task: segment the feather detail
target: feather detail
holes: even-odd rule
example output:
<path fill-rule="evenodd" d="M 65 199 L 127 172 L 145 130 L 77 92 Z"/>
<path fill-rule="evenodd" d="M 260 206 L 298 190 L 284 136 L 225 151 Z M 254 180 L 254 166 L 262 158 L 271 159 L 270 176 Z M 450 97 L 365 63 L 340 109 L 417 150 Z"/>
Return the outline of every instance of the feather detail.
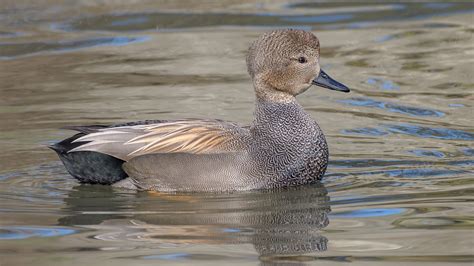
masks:
<path fill-rule="evenodd" d="M 233 144 L 239 143 L 244 144 L 249 134 L 248 128 L 243 128 L 235 124 L 218 120 L 179 120 L 175 121 L 170 121 L 154 124 L 127 126 L 100 129 L 96 132 L 86 135 L 75 140 L 74 142 L 86 142 L 69 152 L 86 151 L 94 151 L 107 154 L 127 161 L 135 157 L 148 154 L 161 153 L 182 153 L 205 154 L 217 153 L 225 151 L 234 151 L 243 148 Z"/>

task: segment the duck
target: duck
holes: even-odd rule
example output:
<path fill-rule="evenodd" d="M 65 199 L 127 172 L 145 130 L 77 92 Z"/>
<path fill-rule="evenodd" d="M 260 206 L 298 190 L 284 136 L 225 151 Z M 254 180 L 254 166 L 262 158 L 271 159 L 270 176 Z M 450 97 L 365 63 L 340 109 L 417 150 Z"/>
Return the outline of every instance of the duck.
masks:
<path fill-rule="evenodd" d="M 250 45 L 246 58 L 247 70 L 252 80 L 256 98 L 253 122 L 249 125 L 240 125 L 234 122 L 211 119 L 147 120 L 107 125 L 71 126 L 64 128 L 76 131 L 76 134 L 50 146 L 57 154 L 68 172 L 81 183 L 109 185 L 120 188 L 161 192 L 219 192 L 282 188 L 318 183 L 323 177 L 328 166 L 329 150 L 325 136 L 318 124 L 297 101 L 296 97 L 314 85 L 339 92 L 350 92 L 348 87 L 330 77 L 320 66 L 320 41 L 312 32 L 298 29 L 278 29 L 263 34 Z"/>

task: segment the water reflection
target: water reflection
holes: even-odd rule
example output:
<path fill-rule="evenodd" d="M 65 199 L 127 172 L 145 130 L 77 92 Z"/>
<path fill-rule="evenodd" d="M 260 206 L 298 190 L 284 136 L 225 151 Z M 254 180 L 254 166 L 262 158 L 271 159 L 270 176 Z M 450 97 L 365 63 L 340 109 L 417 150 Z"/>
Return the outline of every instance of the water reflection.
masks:
<path fill-rule="evenodd" d="M 0 226 L 0 240 L 14 240 L 25 239 L 33 237 L 50 237 L 63 236 L 75 233 L 77 231 L 69 228 L 51 227 L 42 227 L 34 226 L 36 227 L 26 226 Z"/>
<path fill-rule="evenodd" d="M 126 45 L 138 42 L 142 42 L 151 39 L 148 37 L 124 37 L 118 36 L 116 37 L 108 37 L 71 41 L 49 42 L 4 43 L 0 43 L 0 59 L 13 59 L 19 56 L 31 55 L 46 52 L 56 52 L 54 53 L 72 51 L 84 48 L 88 48 L 98 46 L 119 46 Z"/>
<path fill-rule="evenodd" d="M 447 140 L 459 140 L 470 141 L 474 140 L 474 133 L 462 130 L 448 128 L 434 127 L 430 127 L 413 124 L 403 123 L 399 124 L 387 124 L 382 127 L 378 128 L 373 128 L 369 127 L 365 128 L 359 128 L 343 130 L 344 134 L 356 134 L 372 136 L 380 136 L 390 134 L 397 134 L 408 135 L 420 138 L 429 138 Z"/>
<path fill-rule="evenodd" d="M 99 231 L 92 238 L 104 241 L 145 241 L 151 244 L 182 244 L 189 243 L 212 244 L 244 244 L 251 243 L 260 256 L 267 258 L 274 256 L 293 256 L 327 250 L 328 239 L 319 232 L 329 224 L 328 215 L 331 211 L 326 188 L 321 183 L 314 186 L 257 192 L 229 194 L 191 194 L 123 193 L 108 187 L 98 186 L 76 186 L 64 200 L 66 204 L 65 211 L 70 214 L 58 220 L 61 226 L 79 225 Z M 163 255 L 149 254 L 145 259 L 167 259 Z"/>
<path fill-rule="evenodd" d="M 394 262 L 414 264 L 472 262 L 472 222 L 466 213 L 472 213 L 474 150 L 471 112 L 474 83 L 469 55 L 473 54 L 472 37 L 472 13 L 442 16 L 458 12 L 473 12 L 473 1 L 442 3 L 386 1 L 298 3 L 269 1 L 256 9 L 249 2 L 227 1 L 160 1 L 109 2 L 99 5 L 58 3 L 20 3 L 0 5 L 0 54 L 9 59 L 0 61 L 1 120 L 0 143 L 2 150 L 0 165 L 0 249 L 2 263 L 9 265 L 95 264 L 112 259 L 115 265 L 175 263 L 183 262 L 195 265 L 254 262 L 295 264 L 306 261 L 348 262 L 384 264 Z M 219 195 L 161 195 L 115 191 L 108 187 L 78 186 L 67 174 L 55 155 L 44 147 L 47 141 L 63 139 L 66 133 L 57 128 L 74 124 L 116 123 L 144 119 L 210 117 L 247 123 L 252 116 L 254 97 L 245 67 L 244 56 L 249 44 L 262 32 L 280 25 L 314 30 L 321 38 L 323 64 L 355 88 L 351 95 L 342 96 L 312 88 L 300 98 L 301 103 L 320 124 L 327 135 L 331 152 L 331 163 L 324 181 L 332 199 L 330 212 L 327 194 L 311 190 Z M 151 41 L 139 41 L 144 35 Z"/>
<path fill-rule="evenodd" d="M 349 3 L 328 2 L 324 3 L 302 3 L 286 5 L 290 9 L 311 9 L 319 11 L 327 9 L 332 10 L 322 14 L 306 15 L 308 14 L 296 15 L 269 13 L 246 14 L 224 13 L 177 13 L 167 12 L 112 14 L 108 14 L 86 18 L 82 17 L 71 22 L 52 26 L 59 30 L 74 31 L 92 30 L 97 31 L 133 31 L 156 30 L 167 30 L 200 27 L 221 26 L 274 26 L 285 27 L 306 26 L 320 29 L 351 28 L 360 28 L 375 25 L 374 22 L 381 21 L 405 19 L 417 19 L 463 12 L 471 12 L 474 8 L 471 3 L 463 2 L 452 3 L 442 8 L 435 4 L 431 5 L 420 3 L 402 3 L 398 2 Z M 364 7 L 357 12 L 344 10 L 338 11 L 337 7 Z"/>
<path fill-rule="evenodd" d="M 390 112 L 413 116 L 430 116 L 441 117 L 445 115 L 443 112 L 435 110 L 424 108 L 414 107 L 396 104 L 387 102 L 379 101 L 374 100 L 369 98 L 351 98 L 353 99 L 340 100 L 340 102 L 355 106 L 360 106 L 385 110 Z"/>

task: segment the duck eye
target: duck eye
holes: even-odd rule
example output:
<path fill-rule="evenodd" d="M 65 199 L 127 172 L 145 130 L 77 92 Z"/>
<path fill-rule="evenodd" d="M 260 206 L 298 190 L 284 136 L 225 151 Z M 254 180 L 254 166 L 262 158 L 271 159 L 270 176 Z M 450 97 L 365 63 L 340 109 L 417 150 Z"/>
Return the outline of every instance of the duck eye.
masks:
<path fill-rule="evenodd" d="M 307 62 L 307 59 L 304 57 L 299 57 L 298 60 L 299 63 L 303 63 L 302 64 Z"/>

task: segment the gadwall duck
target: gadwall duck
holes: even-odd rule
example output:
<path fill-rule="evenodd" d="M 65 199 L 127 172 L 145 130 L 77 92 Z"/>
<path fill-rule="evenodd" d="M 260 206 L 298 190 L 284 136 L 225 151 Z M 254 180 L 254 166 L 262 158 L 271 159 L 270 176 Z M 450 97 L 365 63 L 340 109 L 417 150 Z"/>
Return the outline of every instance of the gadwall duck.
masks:
<path fill-rule="evenodd" d="M 329 77 L 320 67 L 319 58 L 320 49 L 318 37 L 307 31 L 288 29 L 265 33 L 250 46 L 246 60 L 248 72 L 252 79 L 256 95 L 256 106 L 253 123 L 249 126 L 241 126 L 235 123 L 219 120 L 184 119 L 180 120 L 150 120 L 119 124 L 68 127 L 80 133 L 49 147 L 56 151 L 69 173 L 82 183 L 111 184 L 122 187 L 169 192 L 180 191 L 236 191 L 285 187 L 314 183 L 322 178 L 327 168 L 329 151 L 325 137 L 319 126 L 294 98 L 313 85 L 344 92 L 350 92 L 347 87 Z"/>

